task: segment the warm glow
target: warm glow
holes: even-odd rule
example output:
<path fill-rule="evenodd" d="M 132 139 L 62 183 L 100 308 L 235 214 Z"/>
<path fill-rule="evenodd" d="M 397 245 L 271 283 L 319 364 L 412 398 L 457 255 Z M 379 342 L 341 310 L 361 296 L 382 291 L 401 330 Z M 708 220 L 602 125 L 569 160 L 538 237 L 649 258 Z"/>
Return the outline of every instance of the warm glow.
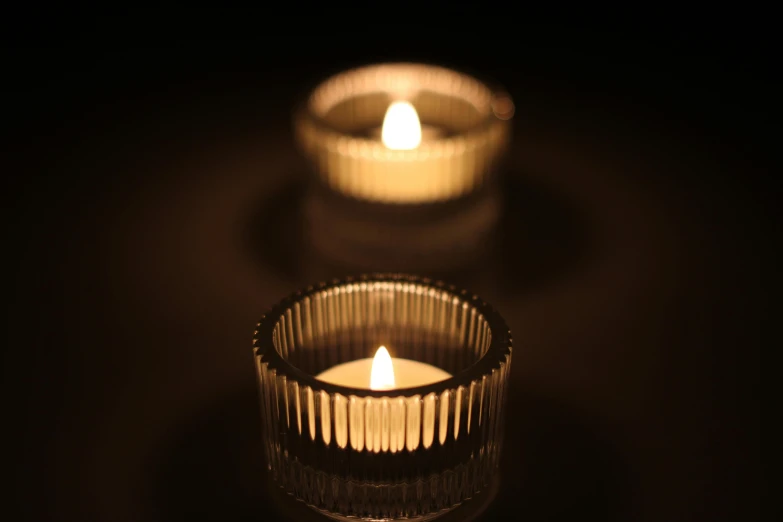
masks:
<path fill-rule="evenodd" d="M 384 346 L 380 346 L 376 353 L 372 363 L 370 381 L 370 390 L 389 390 L 395 388 L 395 378 L 392 360 L 388 351 Z"/>
<path fill-rule="evenodd" d="M 417 113 L 413 105 L 406 101 L 397 101 L 390 105 L 385 115 L 382 128 L 382 142 L 387 148 L 395 150 L 409 150 L 417 148 L 420 144 L 422 139 L 422 131 L 420 121 Z"/>

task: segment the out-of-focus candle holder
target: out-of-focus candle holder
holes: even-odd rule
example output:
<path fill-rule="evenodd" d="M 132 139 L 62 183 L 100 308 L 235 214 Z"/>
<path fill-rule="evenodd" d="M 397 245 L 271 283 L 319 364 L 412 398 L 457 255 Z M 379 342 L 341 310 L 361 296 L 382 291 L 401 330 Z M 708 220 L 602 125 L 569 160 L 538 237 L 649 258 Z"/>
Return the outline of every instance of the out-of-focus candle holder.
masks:
<path fill-rule="evenodd" d="M 395 63 L 362 67 L 336 75 L 316 87 L 294 119 L 298 142 L 315 171 L 315 182 L 305 204 L 306 219 L 315 250 L 351 268 L 414 270 L 449 272 L 449 264 L 469 264 L 483 251 L 501 212 L 496 174 L 508 142 L 514 106 L 508 95 L 466 74 L 430 65 Z M 404 99 L 414 107 L 421 122 L 422 143 L 405 151 L 390 148 L 381 140 L 381 128 L 389 105 Z"/>
<path fill-rule="evenodd" d="M 378 275 L 337 281 L 299 291 L 274 307 L 258 324 L 254 342 L 267 462 L 273 481 L 289 494 L 323 514 L 338 519 L 426 519 L 447 513 L 464 503 L 465 510 L 487 491 L 496 478 L 502 443 L 503 420 L 512 349 L 511 333 L 500 315 L 478 297 L 438 282 L 413 277 Z M 367 357 L 382 343 L 397 357 L 428 363 L 453 374 L 451 378 L 421 387 L 380 391 L 349 388 L 320 381 L 314 376 L 335 365 Z"/>
<path fill-rule="evenodd" d="M 417 64 L 382 64 L 354 69 L 330 78 L 315 89 L 297 118 L 297 130 L 303 148 L 316 165 L 316 170 L 322 181 L 336 192 L 356 199 L 399 204 L 423 203 L 450 200 L 473 192 L 491 177 L 509 134 L 509 120 L 513 114 L 513 104 L 507 94 L 495 91 L 471 76 L 440 67 Z M 390 103 L 400 99 L 409 101 L 416 109 L 424 129 L 422 143 L 413 150 L 391 150 L 383 144 L 378 133 Z M 433 136 L 427 140 L 428 129 Z"/>

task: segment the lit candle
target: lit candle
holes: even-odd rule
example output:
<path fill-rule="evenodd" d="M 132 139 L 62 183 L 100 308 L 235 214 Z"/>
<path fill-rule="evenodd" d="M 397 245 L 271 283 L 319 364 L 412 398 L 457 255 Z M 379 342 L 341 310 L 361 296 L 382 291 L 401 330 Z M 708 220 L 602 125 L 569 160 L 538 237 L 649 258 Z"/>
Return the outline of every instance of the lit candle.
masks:
<path fill-rule="evenodd" d="M 386 390 L 408 388 L 427 385 L 450 378 L 452 374 L 432 365 L 407 359 L 397 358 L 392 358 L 385 347 L 381 346 L 377 351 L 374 358 L 365 358 L 337 365 L 317 375 L 317 379 L 333 384 L 361 389 Z"/>
<path fill-rule="evenodd" d="M 507 324 L 493 308 L 477 296 L 444 283 L 402 275 L 377 275 L 333 281 L 308 287 L 277 303 L 256 325 L 253 343 L 263 429 L 261 433 L 270 483 L 321 515 L 337 520 L 430 520 L 441 515 L 454 520 L 475 520 L 470 504 L 482 508 L 494 497 L 498 479 L 511 368 L 512 340 Z M 291 518 L 299 521 L 312 518 L 306 511 Z M 380 343 L 388 343 L 394 359 Z M 324 371 L 327 357 L 333 367 Z"/>
<path fill-rule="evenodd" d="M 421 143 L 435 140 L 443 136 L 444 132 L 439 128 L 421 123 L 415 107 L 407 101 L 396 101 L 389 106 L 384 116 L 383 125 L 370 131 L 371 137 L 380 138 L 385 147 L 391 150 L 413 150 L 419 147 Z"/>
<path fill-rule="evenodd" d="M 513 104 L 507 95 L 466 74 L 430 65 L 402 63 L 366 66 L 343 72 L 324 81 L 315 88 L 296 117 L 297 138 L 319 177 L 331 190 L 354 199 L 388 204 L 421 205 L 457 199 L 474 192 L 495 179 L 494 173 L 508 141 Z"/>

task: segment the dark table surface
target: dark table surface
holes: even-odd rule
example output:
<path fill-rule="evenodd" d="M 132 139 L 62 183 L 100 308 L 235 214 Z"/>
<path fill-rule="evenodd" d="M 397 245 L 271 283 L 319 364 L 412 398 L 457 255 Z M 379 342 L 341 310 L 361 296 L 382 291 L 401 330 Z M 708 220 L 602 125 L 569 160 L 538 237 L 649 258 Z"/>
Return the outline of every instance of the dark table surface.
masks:
<path fill-rule="evenodd" d="M 61 49 L 16 56 L 20 64 L 43 60 L 47 74 L 26 69 L 11 118 L 18 140 L 10 143 L 20 166 L 4 193 L 12 303 L 4 368 L 13 421 L 9 421 L 16 504 L 30 518 L 61 520 L 274 520 L 279 517 L 265 489 L 258 445 L 259 429 L 250 344 L 254 323 L 267 306 L 311 281 L 297 234 L 280 232 L 295 219 L 304 169 L 290 134 L 290 109 L 312 81 L 346 65 L 398 57 L 378 49 L 351 54 L 333 43 L 315 56 L 298 53 L 289 60 L 261 58 L 253 47 L 209 46 L 94 52 L 76 58 Z M 602 54 L 603 48 L 521 46 L 516 60 L 463 46 L 449 53 L 442 44 L 427 54 L 410 52 L 406 56 L 471 68 L 504 82 L 518 104 L 510 165 L 505 179 L 506 209 L 497 261 L 465 281 L 502 311 L 517 340 L 501 489 L 491 512 L 495 518 L 512 513 L 524 520 L 750 520 L 759 515 L 757 405 L 754 401 L 761 296 L 763 220 L 772 215 L 760 190 L 759 163 L 749 159 L 748 103 L 736 101 L 722 105 L 722 119 L 710 108 L 726 94 L 711 82 L 723 70 L 711 53 L 691 67 L 672 52 L 639 47 L 633 64 L 625 53 Z"/>

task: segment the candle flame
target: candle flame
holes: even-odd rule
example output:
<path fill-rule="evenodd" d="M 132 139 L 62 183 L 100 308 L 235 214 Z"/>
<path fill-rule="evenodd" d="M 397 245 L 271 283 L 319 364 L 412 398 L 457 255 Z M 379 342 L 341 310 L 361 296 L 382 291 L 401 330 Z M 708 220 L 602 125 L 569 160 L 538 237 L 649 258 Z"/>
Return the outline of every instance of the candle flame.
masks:
<path fill-rule="evenodd" d="M 406 101 L 397 101 L 390 105 L 385 115 L 382 128 L 382 142 L 388 148 L 394 150 L 409 150 L 417 148 L 420 144 L 422 139 L 422 133 L 420 121 L 417 113 L 413 105 Z"/>
<path fill-rule="evenodd" d="M 395 388 L 395 378 L 392 360 L 388 351 L 385 346 L 380 346 L 377 351 L 374 357 L 371 369 L 370 386 L 370 390 L 389 390 Z"/>

